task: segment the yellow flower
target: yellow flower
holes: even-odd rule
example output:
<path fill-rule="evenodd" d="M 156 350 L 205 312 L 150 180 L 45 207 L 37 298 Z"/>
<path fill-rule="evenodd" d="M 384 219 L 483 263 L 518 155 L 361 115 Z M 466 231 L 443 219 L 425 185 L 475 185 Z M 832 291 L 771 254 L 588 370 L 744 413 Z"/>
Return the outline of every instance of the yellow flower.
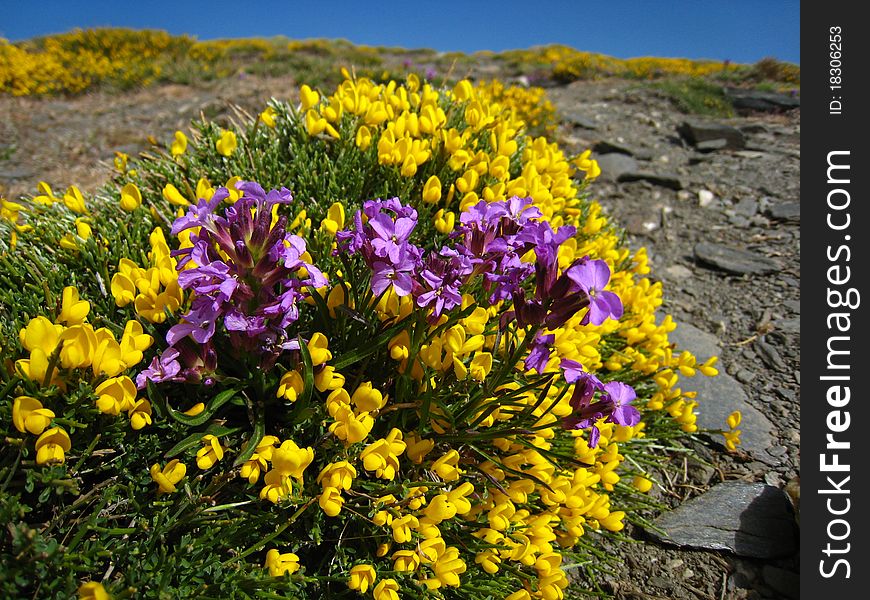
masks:
<path fill-rule="evenodd" d="M 270 574 L 274 577 L 279 577 L 287 573 L 291 574 L 296 572 L 300 569 L 299 558 L 295 553 L 281 553 L 275 548 L 268 550 L 266 557 L 264 567 L 269 569 Z"/>
<path fill-rule="evenodd" d="M 575 166 L 586 173 L 585 178 L 590 180 L 596 178 L 601 174 L 601 170 L 596 160 L 590 158 L 591 154 L 591 150 L 585 150 L 574 162 Z"/>
<path fill-rule="evenodd" d="M 390 578 L 381 580 L 375 587 L 373 591 L 374 600 L 399 600 L 400 597 L 398 593 L 399 585 L 395 579 Z"/>
<path fill-rule="evenodd" d="M 83 196 L 79 189 L 73 185 L 68 188 L 63 198 L 64 204 L 72 211 L 81 214 L 86 214 L 87 210 Z"/>
<path fill-rule="evenodd" d="M 130 420 L 131 428 L 134 430 L 139 430 L 152 423 L 152 410 L 150 402 L 146 399 L 140 399 L 134 403 L 133 407 L 129 409 L 128 414 Z"/>
<path fill-rule="evenodd" d="M 56 347 L 63 329 L 62 325 L 54 324 L 47 318 L 43 316 L 39 316 L 30 320 L 25 328 L 21 329 L 19 333 L 19 338 L 21 343 L 27 350 L 32 351 L 36 349 L 41 350 L 44 354 L 49 355 L 53 352 Z"/>
<path fill-rule="evenodd" d="M 13 405 L 12 417 L 14 426 L 21 432 L 29 431 L 32 435 L 40 435 L 49 425 L 52 419 L 56 415 L 51 410 L 44 408 L 38 399 L 28 396 L 20 396 L 15 398 Z"/>
<path fill-rule="evenodd" d="M 80 217 L 75 219 L 76 233 L 80 239 L 86 240 L 90 238 L 92 234 L 92 229 L 88 221 L 88 217 Z"/>
<path fill-rule="evenodd" d="M 118 172 L 122 173 L 126 173 L 129 159 L 129 155 L 119 151 L 115 151 L 115 157 L 113 161 L 115 167 Z"/>
<path fill-rule="evenodd" d="M 307 84 L 303 84 L 300 89 L 300 93 L 301 107 L 303 111 L 307 111 L 319 103 L 320 99 L 318 92 L 314 91 Z"/>
<path fill-rule="evenodd" d="M 268 128 L 273 128 L 277 125 L 275 120 L 276 114 L 275 110 L 271 107 L 267 107 L 264 111 L 259 114 L 259 120 L 264 123 Z"/>
<path fill-rule="evenodd" d="M 135 385 L 129 377 L 125 376 L 109 378 L 102 383 L 95 389 L 98 399 L 96 403 L 99 410 L 104 413 L 116 416 L 122 411 L 128 411 L 134 408 L 137 390 Z"/>
<path fill-rule="evenodd" d="M 336 232 L 344 228 L 345 222 L 345 210 L 343 204 L 335 201 L 328 210 L 327 215 L 321 223 L 321 230 L 327 233 L 331 236 L 335 236 Z"/>
<path fill-rule="evenodd" d="M 180 131 L 176 131 L 174 135 L 174 140 L 171 145 L 170 151 L 172 156 L 178 156 L 183 155 L 186 150 L 188 142 L 188 139 L 184 133 Z"/>
<path fill-rule="evenodd" d="M 447 494 L 439 494 L 432 499 L 424 510 L 424 514 L 428 520 L 436 524 L 446 520 L 451 519 L 456 515 L 456 506 L 450 502 Z"/>
<path fill-rule="evenodd" d="M 215 145 L 218 153 L 225 157 L 231 156 L 237 147 L 237 138 L 234 132 L 225 130 L 222 130 L 220 138 Z"/>
<path fill-rule="evenodd" d="M 59 427 L 53 427 L 40 435 L 36 442 L 35 447 L 37 452 L 36 461 L 38 465 L 46 465 L 63 464 L 65 460 L 65 452 L 69 451 L 71 447 L 71 442 L 69 436 L 66 431 Z"/>
<path fill-rule="evenodd" d="M 331 359 L 332 355 L 328 348 L 328 341 L 324 334 L 319 332 L 315 332 L 307 343 L 307 347 L 311 356 L 312 364 L 314 366 L 318 366 L 325 363 Z"/>
<path fill-rule="evenodd" d="M 654 483 L 648 478 L 641 475 L 636 475 L 634 478 L 632 483 L 633 487 L 642 493 L 646 493 L 650 491 Z"/>
<path fill-rule="evenodd" d="M 420 439 L 413 435 L 409 434 L 406 453 L 409 458 L 416 464 L 420 464 L 425 456 L 434 448 L 435 440 L 427 439 Z"/>
<path fill-rule="evenodd" d="M 456 449 L 451 449 L 446 453 L 434 462 L 431 468 L 434 471 L 446 482 L 457 480 L 462 472 L 458 467 L 459 455 Z"/>
<path fill-rule="evenodd" d="M 125 370 L 127 367 L 123 360 L 122 349 L 109 330 L 105 328 L 100 328 L 94 333 L 97 341 L 97 346 L 92 358 L 92 369 L 94 374 L 98 376 L 104 374 L 110 377 L 115 377 Z"/>
<path fill-rule="evenodd" d="M 434 585 L 431 579 L 426 582 L 429 587 L 440 587 L 440 585 L 444 585 L 456 587 L 460 585 L 459 575 L 466 571 L 466 563 L 460 558 L 458 549 L 454 547 L 450 547 L 437 559 L 433 566 L 435 577 L 439 585 Z"/>
<path fill-rule="evenodd" d="M 303 479 L 304 470 L 310 465 L 313 460 L 314 455 L 312 447 L 299 448 L 293 440 L 285 440 L 280 447 L 273 450 L 272 459 L 273 469 L 285 476 L 291 476 L 301 482 Z"/>
<path fill-rule="evenodd" d="M 128 368 L 137 364 L 142 360 L 144 351 L 150 347 L 154 340 L 150 334 L 145 334 L 142 325 L 137 321 L 131 320 L 126 323 L 120 344 L 121 358 L 124 363 Z"/>
<path fill-rule="evenodd" d="M 436 203 L 441 199 L 442 191 L 441 183 L 438 177 L 433 175 L 428 178 L 423 188 L 422 199 L 428 203 Z"/>
<path fill-rule="evenodd" d="M 80 300 L 78 290 L 72 286 L 68 286 L 63 289 L 61 311 L 57 321 L 68 326 L 81 324 L 88 315 L 90 308 L 89 302 L 84 300 Z"/>
<path fill-rule="evenodd" d="M 156 463 L 151 466 L 150 470 L 150 474 L 153 481 L 158 484 L 158 495 L 165 493 L 171 493 L 176 491 L 176 484 L 180 482 L 186 474 L 186 465 L 177 459 L 172 459 L 166 466 L 161 469 L 160 465 Z"/>
<path fill-rule="evenodd" d="M 57 197 L 55 197 L 51 188 L 47 182 L 40 181 L 37 187 L 39 194 L 32 199 L 35 203 L 49 206 L 54 203 L 59 201 Z"/>
<path fill-rule="evenodd" d="M 741 430 L 735 429 L 730 431 L 724 432 L 722 434 L 725 439 L 725 446 L 728 451 L 733 452 L 737 449 L 736 448 L 740 443 L 740 438 Z"/>
<path fill-rule="evenodd" d="M 375 472 L 376 477 L 393 480 L 399 467 L 399 456 L 404 452 L 406 445 L 402 439 L 402 434 L 399 429 L 393 428 L 386 438 L 378 440 L 367 446 L 360 455 L 366 470 Z"/>
<path fill-rule="evenodd" d="M 292 492 L 292 483 L 290 477 L 274 469 L 265 474 L 264 480 L 265 485 L 261 490 L 259 495 L 260 499 L 267 499 L 273 503 L 277 503 L 282 499 L 287 498 Z"/>
<path fill-rule="evenodd" d="M 360 564 L 351 568 L 348 583 L 350 589 L 359 591 L 363 595 L 374 583 L 376 579 L 376 572 L 373 566 L 368 564 Z"/>
<path fill-rule="evenodd" d="M 141 193 L 136 185 L 132 183 L 127 183 L 121 190 L 120 207 L 127 212 L 132 212 L 140 206 L 142 202 L 142 198 Z"/>
<path fill-rule="evenodd" d="M 294 369 L 287 372 L 282 376 L 277 393 L 277 397 L 282 397 L 291 402 L 295 402 L 298 397 L 304 390 L 304 382 L 300 373 Z"/>
<path fill-rule="evenodd" d="M 340 513 L 344 502 L 339 489 L 332 487 L 324 487 L 322 492 L 318 497 L 318 504 L 327 516 L 334 517 Z"/>
<path fill-rule="evenodd" d="M 356 135 L 355 140 L 356 145 L 363 151 L 367 150 L 371 145 L 373 138 L 372 134 L 368 127 L 363 124 L 357 131 Z"/>
<path fill-rule="evenodd" d="M 205 434 L 202 439 L 204 446 L 197 451 L 197 466 L 203 470 L 207 470 L 223 458 L 225 447 L 220 444 L 219 440 L 216 436 L 209 434 Z"/>
<path fill-rule="evenodd" d="M 729 428 L 733 430 L 740 425 L 742 418 L 740 411 L 733 411 L 728 417 L 726 421 Z"/>
<path fill-rule="evenodd" d="M 317 482 L 321 484 L 323 488 L 332 487 L 341 490 L 346 490 L 350 489 L 354 478 L 357 476 L 357 471 L 348 461 L 344 460 L 339 462 L 331 463 L 323 468 L 317 478 Z"/>
<path fill-rule="evenodd" d="M 170 183 L 163 187 L 162 194 L 164 198 L 173 205 L 178 206 L 185 207 L 190 205 L 190 201 L 182 195 L 178 189 L 172 184 Z"/>
<path fill-rule="evenodd" d="M 412 537 L 411 530 L 416 529 L 419 525 L 418 519 L 412 515 L 405 515 L 401 517 L 393 519 L 390 524 L 392 529 L 392 535 L 395 542 L 400 543 L 411 541 Z"/>
<path fill-rule="evenodd" d="M 79 588 L 78 587 L 79 600 L 110 600 L 111 596 L 107 592 L 102 584 L 98 582 L 86 582 L 81 584 Z"/>
<path fill-rule="evenodd" d="M 477 352 L 471 362 L 468 368 L 468 371 L 472 378 L 480 382 L 484 381 L 491 370 L 493 365 L 493 359 L 491 353 L 487 352 Z"/>
<path fill-rule="evenodd" d="M 399 550 L 392 555 L 393 561 L 393 570 L 401 572 L 414 572 L 419 568 L 421 560 L 419 555 L 416 550 Z"/>

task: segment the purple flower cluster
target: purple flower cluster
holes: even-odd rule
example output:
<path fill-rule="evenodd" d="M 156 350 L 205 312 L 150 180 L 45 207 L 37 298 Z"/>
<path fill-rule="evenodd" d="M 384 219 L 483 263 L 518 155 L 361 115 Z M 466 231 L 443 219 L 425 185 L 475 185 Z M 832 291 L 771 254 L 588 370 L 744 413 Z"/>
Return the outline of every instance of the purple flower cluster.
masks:
<path fill-rule="evenodd" d="M 488 203 L 481 201 L 462 212 L 458 228 L 452 235 L 456 243 L 423 257 L 423 251 L 408 240 L 418 222 L 417 212 L 397 199 L 368 201 L 355 215 L 352 228 L 337 232 L 338 251 L 361 255 L 372 271 L 371 289 L 378 296 L 391 286 L 399 296 L 413 295 L 418 306 L 432 309 L 432 319 L 461 304 L 461 288 L 478 274 L 491 302 L 511 300 L 514 308 L 503 316 L 503 325 L 514 317 L 521 327 L 546 325 L 550 330 L 559 327 L 584 307 L 590 307 L 582 322 L 599 325 L 608 319 L 622 316 L 622 305 L 617 295 L 603 289 L 609 281 L 610 271 L 605 261 L 582 258 L 560 274 L 557 264 L 560 245 L 575 235 L 576 228 L 565 225 L 554 231 L 529 198 L 514 197 L 507 200 Z M 550 355 L 551 336 L 537 335 L 525 368 L 542 370 Z M 537 259 L 534 264 L 521 260 L 531 249 Z M 529 283 L 534 275 L 534 293 L 527 298 Z"/>
<path fill-rule="evenodd" d="M 567 429 L 590 429 L 588 444 L 593 448 L 597 446 L 600 436 L 596 423 L 600 419 L 623 426 L 635 426 L 640 422 L 641 416 L 639 410 L 630 404 L 636 397 L 635 389 L 624 383 L 616 381 L 603 383 L 594 375 L 585 371 L 579 362 L 563 358 L 561 365 L 566 382 L 575 386 L 572 396 L 569 402 L 575 412 L 563 420 L 563 426 Z"/>
<path fill-rule="evenodd" d="M 369 201 L 355 215 L 352 228 L 337 233 L 338 251 L 361 255 L 372 271 L 371 288 L 376 295 L 384 293 L 391 285 L 398 296 L 412 296 L 418 306 L 432 309 L 430 320 L 434 322 L 442 314 L 461 304 L 463 287 L 478 278 L 490 302 L 512 301 L 512 309 L 503 313 L 500 325 L 504 328 L 513 318 L 521 328 L 531 327 L 529 352 L 524 361 L 525 370 L 545 371 L 556 336 L 543 331 L 561 326 L 581 310 L 588 307 L 581 324 L 601 325 L 609 318 L 619 319 L 623 312 L 622 302 L 615 293 L 605 290 L 612 272 L 605 261 L 583 258 L 559 271 L 559 247 L 576 234 L 574 226 L 563 226 L 554 231 L 529 198 L 512 197 L 508 200 L 489 203 L 482 201 L 466 209 L 460 216 L 460 224 L 452 235 L 454 243 L 424 256 L 422 250 L 409 241 L 418 221 L 417 212 L 397 199 Z M 600 434 L 595 424 L 599 418 L 623 425 L 636 425 L 641 415 L 630 403 L 636 396 L 631 386 L 618 382 L 603 383 L 574 361 L 562 360 L 566 383 L 576 385 L 570 403 L 575 412 L 562 423 L 567 428 L 590 428 L 590 445 L 597 445 Z M 533 249 L 536 261 L 523 262 L 523 257 Z"/>
<path fill-rule="evenodd" d="M 215 370 L 213 339 L 222 324 L 232 346 L 237 351 L 260 356 L 261 368 L 270 368 L 283 350 L 298 349 L 298 341 L 288 337 L 287 327 L 299 318 L 298 303 L 310 294 L 306 288 L 323 287 L 327 282 L 321 271 L 304 259 L 306 244 L 302 238 L 286 232 L 286 216 L 279 216 L 273 225 L 272 207 L 292 202 L 291 193 L 285 188 L 266 193 L 258 183 L 246 182 L 237 185 L 243 196 L 220 215 L 215 210 L 229 195 L 227 188 L 219 188 L 210 200 L 202 200 L 174 222 L 171 231 L 173 235 L 190 228 L 199 227 L 199 231 L 191 235 L 192 247 L 173 251 L 178 260 L 178 280 L 180 287 L 195 292 L 191 306 L 181 322 L 171 327 L 166 336 L 169 348 L 136 378 L 139 388 L 144 387 L 146 381 L 201 381 L 203 371 Z"/>
<path fill-rule="evenodd" d="M 443 313 L 461 304 L 460 286 L 473 271 L 473 266 L 466 257 L 445 246 L 438 252 L 432 252 L 424 258 L 422 249 L 408 241 L 418 222 L 417 212 L 411 206 L 404 206 L 396 197 L 388 200 L 372 200 L 365 203 L 362 210 L 355 214 L 353 228 L 337 232 L 338 251 L 361 255 L 372 271 L 371 288 L 375 295 L 382 295 L 391 285 L 398 296 L 413 295 L 418 306 L 432 309 L 432 318 L 436 319 Z"/>

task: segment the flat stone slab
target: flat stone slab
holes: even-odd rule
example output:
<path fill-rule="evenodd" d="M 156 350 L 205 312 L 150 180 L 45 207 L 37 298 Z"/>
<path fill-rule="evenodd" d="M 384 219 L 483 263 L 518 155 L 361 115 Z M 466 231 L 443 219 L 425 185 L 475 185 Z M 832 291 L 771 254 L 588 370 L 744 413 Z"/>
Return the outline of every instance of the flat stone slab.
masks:
<path fill-rule="evenodd" d="M 679 191 L 685 187 L 681 179 L 672 175 L 660 174 L 644 171 L 634 171 L 622 173 L 617 180 L 621 182 L 646 181 L 653 184 Z"/>
<path fill-rule="evenodd" d="M 719 244 L 707 242 L 702 242 L 695 245 L 694 250 L 695 257 L 701 262 L 734 274 L 763 274 L 775 271 L 779 268 L 778 264 L 771 259 L 754 252 L 733 248 Z"/>
<path fill-rule="evenodd" d="M 777 220 L 794 221 L 800 221 L 800 203 L 796 202 L 789 202 L 791 203 L 775 204 L 770 206 L 767 212 L 770 217 Z"/>
<path fill-rule="evenodd" d="M 719 340 L 716 336 L 687 323 L 681 322 L 677 325 L 676 329 L 668 334 L 668 338 L 671 343 L 675 344 L 678 350 L 682 349 L 691 351 L 699 361 L 703 362 L 714 356 L 718 356 L 721 352 L 721 348 Z"/>
<path fill-rule="evenodd" d="M 638 162 L 632 157 L 622 153 L 606 153 L 595 156 L 595 158 L 601 170 L 604 177 L 612 181 L 616 181 L 621 174 L 637 171 L 638 167 Z"/>
<path fill-rule="evenodd" d="M 716 485 L 704 494 L 690 500 L 656 519 L 653 525 L 666 533 L 649 530 L 649 534 L 656 540 L 681 547 L 710 550 L 728 550 L 740 556 L 764 559 L 772 559 L 793 556 L 798 550 L 798 539 L 793 510 L 786 494 L 778 488 L 761 483 L 727 482 Z"/>
<path fill-rule="evenodd" d="M 583 114 L 575 111 L 571 111 L 563 115 L 564 119 L 569 123 L 577 127 L 592 130 L 596 130 L 598 126 L 597 122 Z"/>
<path fill-rule="evenodd" d="M 710 150 L 725 148 L 738 150 L 744 148 L 746 144 L 745 136 L 742 131 L 734 127 L 718 123 L 693 119 L 682 122 L 677 129 L 678 133 L 691 145 L 696 146 L 700 143 L 716 140 L 725 140 L 724 144 L 716 143 L 716 147 L 708 148 Z"/>
<path fill-rule="evenodd" d="M 719 374 L 711 378 L 698 373 L 693 377 L 680 377 L 679 386 L 683 392 L 696 392 L 699 405 L 697 409 L 699 429 L 727 429 L 726 420 L 729 415 L 736 410 L 741 411 L 742 421 L 738 428 L 741 432 L 741 441 L 738 449 L 767 464 L 776 464 L 780 461 L 767 451 L 776 444 L 773 436 L 774 426 L 763 413 L 750 404 L 748 396 L 742 384 L 725 372 L 721 364 L 717 363 Z M 669 341 L 676 345 L 677 351 L 688 350 L 701 362 L 721 354 L 721 348 L 717 337 L 686 323 L 680 323 L 674 331 L 669 334 Z M 724 439 L 716 435 L 715 440 L 721 444 Z"/>
<path fill-rule="evenodd" d="M 800 97 L 773 92 L 758 90 L 750 90 L 738 88 L 727 88 L 726 93 L 735 109 L 739 111 L 779 112 L 800 107 Z"/>
<path fill-rule="evenodd" d="M 763 413 L 752 405 L 746 392 L 740 382 L 723 371 L 722 365 L 717 363 L 719 374 L 710 378 L 699 373 L 692 377 L 681 377 L 679 385 L 683 392 L 696 392 L 699 405 L 696 410 L 698 415 L 697 424 L 700 429 L 727 429 L 726 418 L 736 410 L 741 412 L 742 420 L 738 428 L 741 432 L 739 450 L 749 453 L 756 459 L 771 465 L 782 462 L 767 451 L 775 445 L 773 434 L 774 426 Z M 719 443 L 724 443 L 723 437 L 716 435 L 713 439 Z M 687 348 L 694 353 L 692 347 Z"/>

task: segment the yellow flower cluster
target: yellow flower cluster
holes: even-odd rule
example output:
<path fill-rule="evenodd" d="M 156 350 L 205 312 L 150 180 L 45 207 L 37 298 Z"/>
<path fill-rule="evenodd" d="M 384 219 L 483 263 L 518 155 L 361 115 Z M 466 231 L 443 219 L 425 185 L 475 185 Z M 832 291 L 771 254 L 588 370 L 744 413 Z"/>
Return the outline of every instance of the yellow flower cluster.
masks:
<path fill-rule="evenodd" d="M 149 237 L 151 248 L 148 257 L 151 265 L 147 269 L 140 267 L 129 259 L 123 258 L 119 260 L 118 269 L 111 281 L 111 291 L 117 306 L 121 307 L 133 303 L 137 315 L 152 323 L 164 323 L 168 314 L 176 313 L 183 301 L 183 292 L 178 283 L 178 277 L 176 269 L 176 260 L 172 257 L 162 229 L 157 226 Z"/>
<path fill-rule="evenodd" d="M 55 386 L 63 390 L 67 384 L 65 374 L 73 370 L 90 368 L 95 382 L 96 407 L 103 413 L 116 416 L 126 411 L 133 429 L 139 429 L 151 423 L 151 407 L 148 399 L 136 399 L 137 391 L 132 379 L 122 373 L 142 360 L 144 351 L 152 344 L 153 338 L 144 332 L 140 323 L 128 320 L 119 343 L 108 328 L 95 329 L 86 319 L 90 309 L 90 303 L 80 299 L 76 287 L 68 286 L 63 291 L 59 315 L 54 322 L 43 316 L 34 317 L 19 333 L 20 342 L 29 353 L 29 358 L 20 359 L 14 364 L 18 373 L 42 387 Z M 55 464 L 64 462 L 64 453 L 70 449 L 69 435 L 61 427 L 54 427 L 46 431 L 55 416 L 54 412 L 44 406 L 39 399 L 28 396 L 18 396 L 13 403 L 13 422 L 18 431 L 40 436 L 36 443 L 37 464 Z"/>
<path fill-rule="evenodd" d="M 504 52 L 501 57 L 511 62 L 528 65 L 539 65 L 543 68 L 550 70 L 556 79 L 567 81 L 608 77 L 651 79 L 668 76 L 704 77 L 721 73 L 730 67 L 729 62 L 694 60 L 679 58 L 642 57 L 626 59 L 621 59 L 602 54 L 581 51 L 560 44 L 529 49 Z"/>
<path fill-rule="evenodd" d="M 166 63 L 173 57 L 185 54 L 194 41 L 186 36 L 173 36 L 163 31 L 137 31 L 126 29 L 97 29 L 93 30 L 76 30 L 68 33 L 46 37 L 21 44 L 13 44 L 0 38 L 0 90 L 15 95 L 41 95 L 65 92 L 78 93 L 103 80 L 117 80 L 120 84 L 147 85 L 160 76 Z"/>

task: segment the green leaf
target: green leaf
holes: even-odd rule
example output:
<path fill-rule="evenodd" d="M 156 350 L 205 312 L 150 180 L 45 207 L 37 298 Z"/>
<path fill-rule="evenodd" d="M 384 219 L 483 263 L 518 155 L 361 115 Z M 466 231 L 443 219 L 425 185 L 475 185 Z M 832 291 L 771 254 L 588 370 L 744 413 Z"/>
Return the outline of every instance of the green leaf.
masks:
<path fill-rule="evenodd" d="M 233 463 L 233 467 L 238 467 L 251 457 L 265 434 L 265 417 L 262 404 L 258 404 L 253 431 L 244 448 Z"/>
<path fill-rule="evenodd" d="M 302 394 L 297 400 L 306 404 L 309 402 L 314 388 L 314 370 L 311 355 L 306 343 L 300 335 L 297 338 L 299 342 L 301 355 L 303 363 L 303 378 L 304 388 Z"/>
<path fill-rule="evenodd" d="M 213 417 L 220 407 L 229 402 L 236 396 L 236 390 L 232 389 L 228 389 L 216 395 L 202 412 L 194 416 L 189 416 L 179 411 L 172 409 L 167 402 L 166 406 L 168 414 L 178 422 L 188 426 L 198 426 L 204 423 Z"/>
<path fill-rule="evenodd" d="M 404 320 L 393 325 L 375 337 L 367 340 L 366 345 L 355 349 L 334 360 L 332 364 L 336 370 L 341 370 L 382 349 L 386 343 L 394 337 L 405 325 Z"/>
<path fill-rule="evenodd" d="M 227 427 L 220 425 L 212 424 L 204 431 L 193 433 L 187 436 L 167 451 L 164 455 L 165 458 L 172 458 L 200 443 L 205 435 L 212 435 L 219 437 L 236 433 L 246 428 L 243 427 Z"/>

